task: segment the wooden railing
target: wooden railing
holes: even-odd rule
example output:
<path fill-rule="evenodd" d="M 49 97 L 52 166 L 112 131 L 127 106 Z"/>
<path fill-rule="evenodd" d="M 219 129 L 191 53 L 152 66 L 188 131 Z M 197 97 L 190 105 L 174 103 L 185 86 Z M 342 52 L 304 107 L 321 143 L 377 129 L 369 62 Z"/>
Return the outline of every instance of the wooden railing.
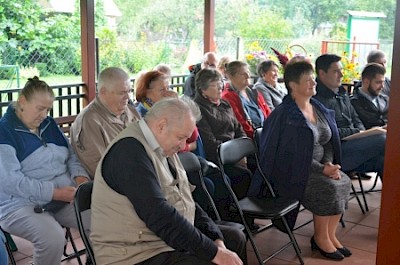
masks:
<path fill-rule="evenodd" d="M 368 53 L 372 50 L 380 49 L 380 44 L 376 42 L 359 42 L 354 39 L 353 41 L 346 41 L 324 40 L 322 41 L 321 50 L 321 54 L 331 53 L 346 57 L 353 63 L 357 64 L 361 67 L 367 63 L 366 60 Z"/>
<path fill-rule="evenodd" d="M 68 84 L 51 86 L 55 95 L 55 99 L 52 110 L 50 111 L 49 115 L 55 118 L 56 121 L 64 133 L 69 134 L 69 129 L 76 117 L 83 108 L 83 99 L 85 98 L 84 89 L 84 83 L 77 83 L 75 84 Z M 19 94 L 20 88 L 12 89 L 0 90 L 0 118 L 4 115 L 9 104 L 17 100 Z M 171 77 L 171 88 L 181 94 L 183 94 L 184 84 L 187 75 L 176 75 Z M 133 85 L 136 79 L 131 79 L 132 85 Z"/>
<path fill-rule="evenodd" d="M 70 84 L 51 86 L 55 95 L 55 101 L 52 109 L 49 114 L 53 117 L 63 117 L 68 116 L 77 115 L 83 107 L 83 101 L 82 99 L 86 96 L 83 92 L 84 83 L 77 83 L 75 84 Z M 10 103 L 17 100 L 19 93 L 20 89 L 8 89 L 6 90 L 0 90 L 0 117 L 4 114 L 7 108 Z"/>

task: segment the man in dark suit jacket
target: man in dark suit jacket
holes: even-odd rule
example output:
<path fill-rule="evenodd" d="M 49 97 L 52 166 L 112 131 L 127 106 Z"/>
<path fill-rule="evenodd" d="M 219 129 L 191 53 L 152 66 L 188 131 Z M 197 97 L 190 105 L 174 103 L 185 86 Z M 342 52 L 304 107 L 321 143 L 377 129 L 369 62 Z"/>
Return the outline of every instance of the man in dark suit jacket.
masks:
<path fill-rule="evenodd" d="M 383 172 L 384 150 L 386 139 L 386 134 L 374 135 L 359 138 L 350 140 L 342 140 L 346 137 L 360 132 L 365 130 L 364 126 L 351 103 L 348 93 L 341 85 L 343 75 L 342 70 L 341 57 L 333 54 L 325 54 L 318 57 L 316 61 L 317 83 L 317 93 L 315 98 L 324 104 L 326 107 L 335 111 L 335 118 L 341 139 L 342 153 L 342 170 L 346 172 L 356 171 L 360 173 L 373 172 Z"/>
<path fill-rule="evenodd" d="M 389 105 L 389 98 L 382 93 L 384 87 L 386 70 L 382 65 L 375 63 L 371 63 L 366 65 L 362 73 L 362 80 L 361 87 L 355 89 L 352 97 L 351 102 L 358 114 L 366 129 L 373 127 L 386 125 Z"/>

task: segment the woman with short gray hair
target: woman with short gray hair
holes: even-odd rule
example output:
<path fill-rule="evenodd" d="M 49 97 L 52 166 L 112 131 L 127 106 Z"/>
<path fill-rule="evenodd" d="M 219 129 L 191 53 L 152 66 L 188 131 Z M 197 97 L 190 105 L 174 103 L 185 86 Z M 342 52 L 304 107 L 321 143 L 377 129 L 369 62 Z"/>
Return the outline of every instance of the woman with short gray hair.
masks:
<path fill-rule="evenodd" d="M 257 73 L 259 77 L 257 81 L 254 85 L 254 89 L 260 92 L 264 98 L 264 99 L 271 111 L 275 110 L 275 107 L 282 103 L 284 96 L 287 95 L 287 89 L 282 85 L 278 81 L 279 71 L 279 67 L 277 63 L 271 60 L 267 60 L 260 63 L 257 67 Z"/>

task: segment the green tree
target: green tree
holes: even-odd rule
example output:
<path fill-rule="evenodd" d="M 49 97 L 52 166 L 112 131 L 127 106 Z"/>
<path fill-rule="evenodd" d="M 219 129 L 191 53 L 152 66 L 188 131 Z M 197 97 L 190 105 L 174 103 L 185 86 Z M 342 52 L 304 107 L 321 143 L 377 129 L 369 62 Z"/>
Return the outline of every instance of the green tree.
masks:
<path fill-rule="evenodd" d="M 234 37 L 238 36 L 238 24 L 241 16 L 240 13 L 248 10 L 248 6 L 250 2 L 247 0 L 220 0 L 215 2 L 215 35 L 220 38 L 227 37 Z"/>
<path fill-rule="evenodd" d="M 159 40 L 174 40 L 178 39 L 184 41 L 193 38 L 202 37 L 203 29 L 203 1 L 181 0 L 172 0 L 168 1 L 162 0 L 155 0 L 151 1 L 145 0 L 135 0 L 129 1 L 117 0 L 116 2 L 120 8 L 124 12 L 124 16 L 121 20 L 119 24 L 121 26 L 120 33 L 127 32 L 132 39 L 140 39 L 144 32 L 148 41 Z M 133 10 L 126 11 L 128 9 L 132 9 L 132 6 L 138 7 L 138 10 L 132 11 Z M 126 17 L 125 11 L 130 15 Z"/>
<path fill-rule="evenodd" d="M 334 24 L 337 22 L 340 17 L 344 15 L 347 9 L 347 3 L 353 0 L 282 0 L 265 0 L 265 5 L 272 10 L 279 10 L 285 19 L 292 21 L 298 36 L 307 32 L 311 32 L 314 36 L 316 30 L 321 23 L 328 22 Z M 309 26 L 309 30 L 304 27 Z"/>
<path fill-rule="evenodd" d="M 114 0 L 115 4 L 118 6 L 122 13 L 122 17 L 119 18 L 118 23 L 117 32 L 119 36 L 123 36 L 131 38 L 136 38 L 140 36 L 135 33 L 140 31 L 139 26 L 141 22 L 140 19 L 140 15 L 150 4 L 150 0 L 128 0 L 130 1 L 122 0 Z"/>
<path fill-rule="evenodd" d="M 105 11 L 104 8 L 104 0 L 95 0 L 95 26 L 96 30 L 98 30 L 106 25 Z M 78 5 L 79 4 L 79 0 L 75 3 Z"/>
<path fill-rule="evenodd" d="M 342 16 L 346 14 L 346 10 L 348 9 L 348 5 L 349 1 L 347 0 L 304 0 L 299 3 L 295 0 L 291 0 L 287 2 L 291 2 L 292 6 L 297 6 L 304 11 L 303 12 L 304 16 L 308 18 L 311 24 L 311 29 L 313 36 L 318 26 L 325 22 L 332 23 L 330 24 L 335 24 Z"/>
<path fill-rule="evenodd" d="M 284 19 L 282 15 L 275 13 L 268 9 L 264 8 L 258 8 L 255 6 L 247 6 L 247 8 L 242 10 L 239 14 L 239 20 L 237 26 L 238 32 L 238 36 L 251 39 L 258 38 L 275 39 L 286 38 L 290 38 L 294 36 L 294 31 L 293 33 L 291 22 Z"/>
<path fill-rule="evenodd" d="M 35 2 L 30 0 L 22 1 L 16 1 L 0 0 L 0 28 L 2 29 L 0 32 L 0 51 L 2 53 L 11 48 L 10 56 L 3 56 L 3 63 L 8 64 L 14 64 L 22 49 L 23 45 L 27 45 L 28 42 L 34 39 L 37 35 L 36 27 L 40 20 L 40 13 L 36 12 L 39 8 Z"/>

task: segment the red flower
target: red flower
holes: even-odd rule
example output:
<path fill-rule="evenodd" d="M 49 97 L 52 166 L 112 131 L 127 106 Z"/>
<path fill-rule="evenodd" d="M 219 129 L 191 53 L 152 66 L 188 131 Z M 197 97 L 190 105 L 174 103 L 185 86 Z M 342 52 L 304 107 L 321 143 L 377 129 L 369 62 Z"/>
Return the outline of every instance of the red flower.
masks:
<path fill-rule="evenodd" d="M 279 61 L 283 67 L 285 67 L 287 63 L 289 60 L 289 59 L 286 55 L 282 54 L 278 51 L 275 49 L 271 47 L 271 48 L 273 51 L 277 56 L 279 60 Z"/>

